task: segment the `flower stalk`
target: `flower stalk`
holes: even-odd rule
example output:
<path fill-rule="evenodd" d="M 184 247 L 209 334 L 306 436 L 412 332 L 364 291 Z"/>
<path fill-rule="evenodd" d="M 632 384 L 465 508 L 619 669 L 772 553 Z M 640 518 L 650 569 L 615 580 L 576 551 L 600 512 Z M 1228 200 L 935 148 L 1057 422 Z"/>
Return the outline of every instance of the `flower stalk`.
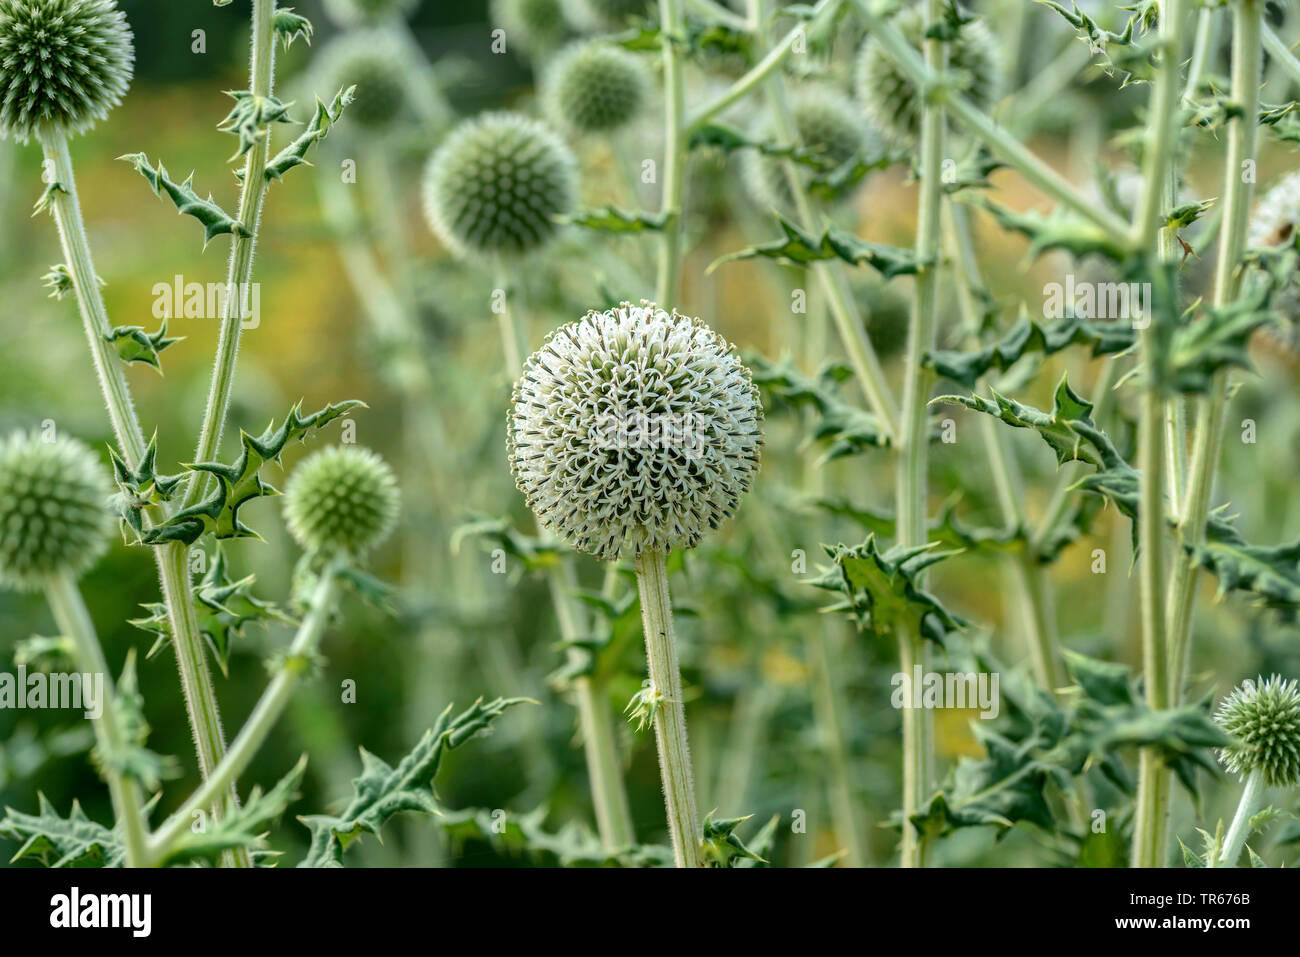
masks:
<path fill-rule="evenodd" d="M 1250 833 L 1250 820 L 1260 808 L 1266 788 L 1265 773 L 1257 768 L 1249 773 L 1238 805 L 1228 831 L 1224 839 L 1220 855 L 1207 864 L 1211 867 L 1234 867 Z"/>
<path fill-rule="evenodd" d="M 698 867 L 702 864 L 700 845 L 702 832 L 696 805 L 679 666 L 664 551 L 655 549 L 640 552 L 635 563 L 645 637 L 651 692 L 657 698 L 654 719 L 656 741 L 675 865 L 679 867 Z"/>
<path fill-rule="evenodd" d="M 665 111 L 664 128 L 664 166 L 660 213 L 664 218 L 655 287 L 655 301 L 670 306 L 678 301 L 681 270 L 682 247 L 684 235 L 682 221 L 686 160 L 684 64 L 681 52 L 678 47 L 684 27 L 682 0 L 659 0 L 662 38 L 662 54 Z"/>

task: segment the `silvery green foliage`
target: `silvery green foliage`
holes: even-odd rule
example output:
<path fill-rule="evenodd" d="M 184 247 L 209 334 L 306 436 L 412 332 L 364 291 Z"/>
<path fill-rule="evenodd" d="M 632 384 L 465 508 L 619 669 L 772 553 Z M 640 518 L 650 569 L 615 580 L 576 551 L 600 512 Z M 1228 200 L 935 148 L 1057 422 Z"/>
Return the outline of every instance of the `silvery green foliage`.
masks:
<path fill-rule="evenodd" d="M 1249 225 L 1247 246 L 1260 248 L 1280 246 L 1295 241 L 1295 235 L 1300 223 L 1300 173 L 1292 173 L 1267 192 L 1258 203 Z M 1293 355 L 1300 351 L 1300 329 L 1295 325 L 1300 317 L 1300 276 L 1274 293 L 1271 306 L 1291 325 L 1283 329 L 1272 326 L 1265 327 L 1266 334 L 1285 350 Z"/>
<path fill-rule="evenodd" d="M 61 134 L 83 133 L 121 102 L 132 77 L 134 57 L 131 32 L 124 15 L 111 0 L 0 0 L 0 134 L 22 142 L 45 131 Z"/>
<path fill-rule="evenodd" d="M 601 559 L 614 559 L 628 551 L 695 547 L 705 533 L 732 515 L 758 470 L 763 412 L 757 387 L 731 345 L 702 322 L 644 301 L 638 306 L 626 303 L 606 312 L 594 312 L 551 333 L 543 347 L 525 362 L 508 417 L 508 448 L 516 483 L 542 524 L 576 547 Z"/>
<path fill-rule="evenodd" d="M 461 256 L 529 253 L 545 243 L 558 229 L 557 218 L 572 212 L 576 193 L 576 164 L 572 153 L 553 131 L 541 123 L 513 113 L 485 113 L 458 126 L 428 161 L 424 182 L 425 213 L 433 230 L 448 247 Z"/>
<path fill-rule="evenodd" d="M 650 14 L 650 3 L 646 0 L 562 0 L 566 16 L 575 28 L 587 32 L 609 32 L 624 28 L 637 19 L 644 19 Z"/>
<path fill-rule="evenodd" d="M 536 54 L 551 50 L 560 44 L 568 32 L 568 24 L 564 14 L 561 0 L 493 0 L 491 7 L 491 19 L 493 25 L 505 31 L 506 47 L 513 52 Z"/>
<path fill-rule="evenodd" d="M 1267 679 L 1246 680 L 1223 701 L 1215 716 L 1217 723 L 1240 742 L 1219 750 L 1220 760 L 1229 771 L 1244 776 L 1259 770 L 1269 786 L 1292 788 L 1300 784 L 1300 688 L 1295 680 L 1288 681 L 1276 674 Z"/>
<path fill-rule="evenodd" d="M 319 78 L 316 87 L 323 90 L 345 89 L 355 86 L 348 107 L 348 120 L 368 131 L 379 131 L 389 128 L 402 116 L 408 101 L 408 83 L 404 52 L 393 41 L 391 35 L 382 30 L 360 30 L 339 35 L 321 50 L 315 69 Z"/>
<path fill-rule="evenodd" d="M 308 457 L 294 471 L 287 490 L 284 514 L 291 534 L 308 551 L 320 553 L 340 553 L 359 557 L 384 540 L 395 526 L 399 508 L 399 494 L 392 470 L 378 455 L 366 449 L 348 446 L 337 446 L 321 450 Z"/>
<path fill-rule="evenodd" d="M 417 5 L 419 0 L 325 0 L 326 12 L 333 21 L 344 26 L 351 26 L 363 23 L 370 23 L 398 16 L 406 17 Z"/>
<path fill-rule="evenodd" d="M 860 108 L 834 88 L 810 87 L 800 89 L 791 98 L 791 110 L 801 147 L 817 157 L 827 170 L 833 170 L 867 150 L 880 145 L 878 136 L 862 118 Z M 795 203 L 785 171 L 786 162 L 782 157 L 766 154 L 757 150 L 750 150 L 745 153 L 743 171 L 747 189 L 760 206 L 788 211 Z M 797 163 L 796 173 L 806 184 L 815 171 L 809 166 Z M 770 126 L 761 131 L 760 139 L 771 139 L 774 135 Z"/>
<path fill-rule="evenodd" d="M 69 438 L 46 441 L 38 434 L 17 432 L 0 442 L 0 584 L 23 590 L 39 589 L 49 576 L 60 573 L 79 577 L 103 555 L 113 523 L 108 504 L 112 490 L 106 470 L 85 445 Z"/>
<path fill-rule="evenodd" d="M 648 71 L 637 56 L 613 44 L 587 41 L 574 43 L 558 53 L 547 69 L 543 85 L 547 111 L 557 124 L 576 134 L 613 131 L 633 119 L 644 103 L 649 85 Z"/>
<path fill-rule="evenodd" d="M 915 85 L 901 73 L 876 40 L 869 36 L 859 52 L 855 69 L 855 94 L 877 127 L 894 140 L 912 143 L 919 135 L 921 105 Z M 977 20 L 964 24 L 957 39 L 947 44 L 949 71 L 961 73 L 965 83 L 964 93 L 979 107 L 986 109 L 997 99 L 999 87 L 1000 59 L 996 42 L 983 21 Z M 922 43 L 923 15 L 921 7 L 912 7 L 898 14 L 893 23 L 914 47 Z"/>

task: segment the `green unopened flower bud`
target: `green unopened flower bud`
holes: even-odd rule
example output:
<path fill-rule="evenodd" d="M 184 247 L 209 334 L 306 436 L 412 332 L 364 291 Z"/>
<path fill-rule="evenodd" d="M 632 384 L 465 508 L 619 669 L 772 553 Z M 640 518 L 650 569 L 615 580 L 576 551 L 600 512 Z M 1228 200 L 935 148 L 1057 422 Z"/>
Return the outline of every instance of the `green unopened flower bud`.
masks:
<path fill-rule="evenodd" d="M 547 70 L 544 82 L 544 95 L 549 114 L 556 123 L 577 134 L 611 131 L 625 125 L 643 107 L 649 82 L 647 70 L 637 56 L 615 45 L 598 41 L 574 43 L 560 52 Z"/>
<path fill-rule="evenodd" d="M 408 103 L 408 85 L 404 51 L 397 47 L 389 34 L 381 30 L 361 30 L 339 36 L 322 49 L 317 67 L 321 77 L 318 88 L 331 91 L 355 85 L 354 96 L 346 111 L 347 121 L 370 131 L 380 131 L 390 127 L 401 117 Z"/>
<path fill-rule="evenodd" d="M 0 134 L 22 142 L 43 132 L 72 135 L 86 131 L 122 101 L 132 77 L 134 56 L 131 33 L 124 15 L 111 0 L 0 0 Z"/>
<path fill-rule="evenodd" d="M 493 25 L 505 31 L 506 48 L 512 52 L 541 53 L 554 49 L 560 44 L 568 33 L 568 26 L 560 0 L 493 0 L 491 7 Z"/>
<path fill-rule="evenodd" d="M 887 135 L 898 141 L 912 142 L 920 135 L 921 95 L 914 83 L 904 74 L 875 38 L 869 35 L 858 55 L 855 73 L 856 95 L 877 127 Z M 996 42 L 982 20 L 976 20 L 963 26 L 958 37 L 947 44 L 949 72 L 960 74 L 965 81 L 964 94 L 978 106 L 987 110 L 998 96 L 1000 63 Z M 898 14 L 891 22 L 911 45 L 919 48 L 923 40 L 924 13 L 920 7 L 911 7 Z"/>
<path fill-rule="evenodd" d="M 399 494 L 393 473 L 383 459 L 369 450 L 350 446 L 325 448 L 306 458 L 294 471 L 287 490 L 284 513 L 291 534 L 307 551 L 360 556 L 382 542 L 393 530 L 399 511 Z"/>
<path fill-rule="evenodd" d="M 645 301 L 586 316 L 555 331 L 525 363 L 508 418 L 508 444 L 515 481 L 541 523 L 578 548 L 604 560 L 628 552 L 694 547 L 704 535 L 730 517 L 758 471 L 763 413 L 758 390 L 730 344 L 697 319 L 667 312 Z"/>
<path fill-rule="evenodd" d="M 108 505 L 112 487 L 107 471 L 86 446 L 71 439 L 43 440 L 40 435 L 18 432 L 0 442 L 0 584 L 23 590 L 39 589 L 52 575 L 69 574 L 77 578 L 95 563 L 105 551 L 114 521 Z"/>
<path fill-rule="evenodd" d="M 419 0 L 325 0 L 326 12 L 334 22 L 344 26 L 352 26 L 364 23 L 372 23 L 391 18 L 407 16 L 415 7 Z"/>
<path fill-rule="evenodd" d="M 570 149 L 546 126 L 515 113 L 488 113 L 459 125 L 429 160 L 424 181 L 425 211 L 431 227 L 443 242 L 458 255 L 514 255 L 532 252 L 550 239 L 558 229 L 557 219 L 573 210 L 576 191 L 576 164 Z"/>
<path fill-rule="evenodd" d="M 791 97 L 791 113 L 800 142 L 799 146 L 817 157 L 824 172 L 830 172 L 874 146 L 879 146 L 879 138 L 862 118 L 860 108 L 836 90 L 827 88 L 807 88 Z M 786 211 L 793 207 L 795 201 L 786 175 L 784 158 L 751 150 L 745 155 L 743 168 L 747 189 L 760 206 Z M 805 184 L 813 177 L 814 169 L 806 164 L 796 163 L 795 172 Z M 760 132 L 760 139 L 775 138 L 770 125 Z"/>
<path fill-rule="evenodd" d="M 1266 784 L 1277 787 L 1292 788 L 1300 784 L 1300 688 L 1295 680 L 1286 681 L 1276 674 L 1267 679 L 1246 680 L 1224 700 L 1215 716 L 1216 722 L 1229 734 L 1238 739 L 1238 743 L 1219 750 L 1219 759 L 1230 772 L 1245 776 L 1257 771 L 1261 773 Z"/>

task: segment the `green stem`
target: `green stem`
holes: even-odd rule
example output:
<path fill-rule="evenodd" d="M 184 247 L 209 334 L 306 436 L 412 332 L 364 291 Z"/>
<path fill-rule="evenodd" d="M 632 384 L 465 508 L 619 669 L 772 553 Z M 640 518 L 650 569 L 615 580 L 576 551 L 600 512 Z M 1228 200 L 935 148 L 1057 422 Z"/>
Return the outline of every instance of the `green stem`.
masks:
<path fill-rule="evenodd" d="M 147 450 L 123 367 L 108 339 L 112 328 L 99 287 L 84 226 L 66 136 L 48 136 L 41 140 L 51 177 L 62 187 L 52 198 L 53 211 L 94 362 L 120 452 L 127 463 L 136 468 Z M 153 549 L 163 597 L 176 648 L 178 669 L 201 772 L 206 775 L 224 750 L 220 719 L 193 604 L 187 558 L 183 546 L 165 546 Z M 240 851 L 231 857 L 237 863 L 243 855 Z"/>
<path fill-rule="evenodd" d="M 194 812 L 209 807 L 235 786 L 239 777 L 255 757 L 288 704 L 297 685 L 316 654 L 326 625 L 336 600 L 341 563 L 333 562 L 322 571 L 313 592 L 307 615 L 303 619 L 287 652 L 285 662 L 265 689 L 247 720 L 221 761 L 181 808 L 167 819 L 150 842 L 149 859 L 155 863 L 164 859 L 177 838 L 193 819 Z"/>
<path fill-rule="evenodd" d="M 893 59 L 907 79 L 942 103 L 949 114 L 1035 186 L 1102 229 L 1113 239 L 1122 243 L 1127 237 L 1127 225 L 1101 204 L 1077 189 L 1051 167 L 1041 160 L 966 97 L 944 86 L 940 74 L 922 59 L 893 24 L 883 19 L 876 11 L 872 0 L 855 0 L 862 17 L 886 54 Z"/>
<path fill-rule="evenodd" d="M 896 440 L 897 455 L 896 506 L 899 546 L 916 547 L 926 544 L 927 479 L 929 438 L 928 407 L 934 372 L 924 362 L 933 347 L 937 322 L 942 200 L 941 172 L 944 155 L 946 118 L 942 103 L 926 100 L 923 105 L 920 124 L 918 225 L 915 248 L 921 266 L 917 274 L 905 365 L 902 428 Z M 929 710 L 913 706 L 904 710 L 903 740 L 904 756 L 902 867 L 925 867 L 926 840 L 909 821 L 929 796 L 933 758 Z M 928 651 L 918 622 L 897 634 L 903 670 L 908 675 L 918 663 L 925 670 Z M 937 75 L 946 69 L 947 49 L 943 41 L 930 37 L 923 41 L 926 68 Z M 940 0 L 925 0 L 925 23 L 934 24 L 941 20 Z"/>
<path fill-rule="evenodd" d="M 146 845 L 148 831 L 139 783 L 121 770 L 118 760 L 129 744 L 117 710 L 114 683 L 93 625 L 75 581 L 66 572 L 50 576 L 45 585 L 46 596 L 61 633 L 72 640 L 79 666 L 92 677 L 102 675 L 103 691 L 100 704 L 101 715 L 93 722 L 102 764 L 102 770 L 108 785 L 117 820 L 122 828 L 127 867 L 139 867 L 147 860 Z"/>
<path fill-rule="evenodd" d="M 655 732 L 670 835 L 676 867 L 698 867 L 702 864 L 700 850 L 702 831 L 696 807 L 680 674 L 664 553 L 658 549 L 638 554 L 635 562 L 646 645 L 649 675 L 652 689 L 661 696 L 654 717 Z"/>
<path fill-rule="evenodd" d="M 1140 356 L 1147 376 L 1141 399 L 1138 429 L 1139 505 L 1138 517 L 1139 590 L 1142 630 L 1142 653 L 1147 705 L 1153 710 L 1164 710 L 1171 704 L 1168 661 L 1169 648 L 1162 600 L 1166 569 L 1165 400 L 1159 381 L 1161 339 L 1157 334 L 1157 323 L 1171 321 L 1177 312 L 1176 289 L 1162 287 L 1140 336 Z M 1150 118 L 1144 155 L 1142 192 L 1130 231 L 1132 245 L 1139 250 L 1153 251 L 1160 234 L 1167 179 L 1177 130 L 1179 65 L 1185 19 L 1185 0 L 1165 0 L 1160 19 L 1160 61 L 1148 112 Z M 1141 749 L 1131 864 L 1136 867 L 1164 866 L 1171 786 L 1168 772 L 1157 748 L 1149 747 Z M 1161 244 L 1159 259 L 1162 264 L 1170 259 L 1168 240 Z M 1155 278 L 1166 287 L 1167 273 L 1159 265 Z"/>
<path fill-rule="evenodd" d="M 686 160 L 684 64 L 678 47 L 684 28 L 682 0 L 659 0 L 662 36 L 662 52 L 665 113 L 665 141 L 662 195 L 660 211 L 665 218 L 658 262 L 655 292 L 656 301 L 661 308 L 672 309 L 678 304 L 683 237 L 682 218 Z"/>
<path fill-rule="evenodd" d="M 1265 23 L 1262 27 L 1263 47 L 1280 66 L 1293 83 L 1300 84 L 1300 62 L 1285 43 L 1270 26 Z"/>
<path fill-rule="evenodd" d="M 821 285 L 850 365 L 872 411 L 880 418 L 883 429 L 891 438 L 897 437 L 900 415 L 882 367 L 866 333 L 864 321 L 854 301 L 846 274 L 838 262 L 818 261 L 810 267 Z M 798 144 L 799 139 L 780 73 L 768 77 L 766 90 L 777 136 L 784 142 Z M 791 161 L 784 160 L 784 169 L 802 228 L 811 231 L 820 231 L 822 218 L 815 209 L 806 187 Z M 758 51 L 763 50 L 770 0 L 750 0 L 751 20 L 756 24 Z"/>
<path fill-rule="evenodd" d="M 1237 296 L 1241 279 L 1238 267 L 1247 236 L 1254 177 L 1243 177 L 1244 165 L 1257 159 L 1259 126 L 1253 119 L 1258 114 L 1261 61 L 1260 36 L 1264 6 L 1257 0 L 1242 0 L 1234 9 L 1231 98 L 1241 106 L 1241 116 L 1230 125 L 1225 166 L 1224 207 L 1212 304 L 1222 309 Z M 1169 679 L 1175 703 L 1180 702 L 1190 655 L 1191 622 L 1195 605 L 1197 572 L 1190 550 L 1203 543 L 1215 477 L 1223 441 L 1227 395 L 1227 372 L 1222 370 L 1214 375 L 1207 395 L 1197 400 L 1195 433 L 1178 528 L 1180 547 L 1175 553 L 1173 573 L 1165 611 L 1168 620 L 1171 647 Z"/>
<path fill-rule="evenodd" d="M 1249 821 L 1259 809 L 1266 787 L 1263 772 L 1255 770 L 1248 775 L 1243 792 L 1229 829 L 1225 837 L 1221 853 L 1218 858 L 1208 863 L 1208 867 L 1235 867 L 1250 832 Z"/>
<path fill-rule="evenodd" d="M 721 94 L 702 107 L 692 112 L 686 124 L 689 131 L 706 123 L 743 98 L 761 84 L 785 62 L 800 37 L 805 37 L 814 25 L 824 17 L 834 16 L 843 0 L 820 0 L 811 12 L 807 23 L 802 22 L 789 30 L 758 63 L 734 82 Z"/>
<path fill-rule="evenodd" d="M 232 393 L 238 353 L 244 321 L 245 291 L 250 288 L 256 239 L 267 182 L 265 173 L 271 138 L 269 127 L 246 155 L 238 214 L 238 219 L 249 234 L 234 236 L 228 270 L 216 356 L 200 433 L 193 462 L 210 462 L 216 459 Z M 252 19 L 252 55 L 250 71 L 250 90 L 255 97 L 270 97 L 273 91 L 274 57 L 273 19 L 276 5 L 275 0 L 253 0 Z M 204 490 L 205 482 L 192 478 L 186 485 L 182 508 L 196 504 Z"/>

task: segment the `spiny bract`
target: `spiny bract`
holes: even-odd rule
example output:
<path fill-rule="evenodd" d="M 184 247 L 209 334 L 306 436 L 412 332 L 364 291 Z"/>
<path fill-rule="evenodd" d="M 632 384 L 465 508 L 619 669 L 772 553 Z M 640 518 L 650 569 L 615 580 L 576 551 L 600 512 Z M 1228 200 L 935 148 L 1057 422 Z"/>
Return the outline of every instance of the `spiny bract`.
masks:
<path fill-rule="evenodd" d="M 405 16 L 417 6 L 418 0 L 325 0 L 326 11 L 333 21 L 345 26 L 374 22 L 390 17 Z"/>
<path fill-rule="evenodd" d="M 542 523 L 578 548 L 602 559 L 615 559 L 629 547 L 634 551 L 694 547 L 705 533 L 732 515 L 759 468 L 762 409 L 758 390 L 730 344 L 700 321 L 645 302 L 588 315 L 551 333 L 543 347 L 526 361 L 508 416 L 508 449 L 517 485 Z"/>
<path fill-rule="evenodd" d="M 879 139 L 861 118 L 861 111 L 848 97 L 831 88 L 803 89 L 791 98 L 791 112 L 801 148 L 815 154 L 826 172 L 837 168 L 873 146 L 879 146 Z M 745 157 L 743 171 L 747 188 L 757 203 L 765 207 L 787 210 L 793 206 L 794 199 L 785 171 L 785 162 L 782 157 L 765 154 L 757 150 L 750 150 Z M 814 175 L 811 166 L 795 163 L 796 173 L 805 184 Z M 760 139 L 772 139 L 774 134 L 769 126 L 760 132 Z"/>
<path fill-rule="evenodd" d="M 363 30 L 345 34 L 331 41 L 321 52 L 317 67 L 321 77 L 318 88 L 332 90 L 355 85 L 353 99 L 347 110 L 348 121 L 371 131 L 378 131 L 391 126 L 402 114 L 407 102 L 408 89 L 403 54 L 387 33 L 379 30 Z"/>
<path fill-rule="evenodd" d="M 132 77 L 134 57 L 131 32 L 124 15 L 111 0 L 0 0 L 0 134 L 23 142 L 46 131 L 55 135 L 83 133 L 121 102 Z"/>
<path fill-rule="evenodd" d="M 1259 770 L 1269 786 L 1292 788 L 1300 784 L 1300 688 L 1295 680 L 1287 681 L 1275 674 L 1266 680 L 1245 681 L 1224 700 L 1215 716 L 1217 723 L 1240 742 L 1219 751 L 1220 760 L 1230 772 L 1245 776 Z"/>
<path fill-rule="evenodd" d="M 426 169 L 424 187 L 425 211 L 431 227 L 447 246 L 459 254 L 522 254 L 532 251 L 551 238 L 558 228 L 557 219 L 573 210 L 576 192 L 576 164 L 570 149 L 545 125 L 517 114 L 500 112 L 484 114 L 457 127 L 431 158 Z"/>
<path fill-rule="evenodd" d="M 855 71 L 856 96 L 878 128 L 892 138 L 906 142 L 914 141 L 919 134 L 921 106 L 916 86 L 905 76 L 875 38 L 868 36 L 858 56 Z M 964 24 L 957 39 L 947 43 L 949 72 L 962 74 L 966 85 L 963 91 L 979 108 L 986 109 L 995 101 L 999 87 L 1000 60 L 996 43 L 983 21 L 977 20 Z M 892 21 L 911 45 L 918 48 L 922 41 L 924 14 L 918 6 L 900 12 Z"/>
<path fill-rule="evenodd" d="M 0 442 L 0 584 L 26 590 L 39 588 L 50 576 L 63 573 L 78 577 L 103 556 L 114 523 L 108 505 L 112 489 L 107 471 L 86 446 L 72 439 L 45 440 L 38 434 L 17 432 Z"/>
<path fill-rule="evenodd" d="M 393 529 L 399 512 L 399 494 L 393 473 L 384 460 L 370 450 L 348 446 L 322 449 L 307 458 L 294 471 L 287 490 L 284 512 L 291 534 L 307 550 L 320 553 L 343 553 L 358 557 L 383 541 Z"/>
<path fill-rule="evenodd" d="M 504 30 L 507 47 L 511 52 L 522 51 L 530 53 L 538 53 L 550 50 L 559 45 L 568 33 L 568 26 L 560 0 L 493 0 L 491 7 L 492 24 Z"/>
<path fill-rule="evenodd" d="M 1261 249 L 1295 242 L 1297 231 L 1300 227 L 1300 173 L 1292 173 L 1272 188 L 1260 199 L 1249 225 L 1247 245 Z M 1288 323 L 1282 328 L 1271 325 L 1262 326 L 1263 333 L 1279 351 L 1293 359 L 1300 354 L 1300 276 L 1294 276 L 1288 283 L 1274 292 L 1270 306 Z"/>
<path fill-rule="evenodd" d="M 574 43 L 562 50 L 548 68 L 544 83 L 546 105 L 552 120 L 575 133 L 603 132 L 619 128 L 633 118 L 644 102 L 649 81 L 647 71 L 637 56 L 613 44 L 596 41 Z"/>

